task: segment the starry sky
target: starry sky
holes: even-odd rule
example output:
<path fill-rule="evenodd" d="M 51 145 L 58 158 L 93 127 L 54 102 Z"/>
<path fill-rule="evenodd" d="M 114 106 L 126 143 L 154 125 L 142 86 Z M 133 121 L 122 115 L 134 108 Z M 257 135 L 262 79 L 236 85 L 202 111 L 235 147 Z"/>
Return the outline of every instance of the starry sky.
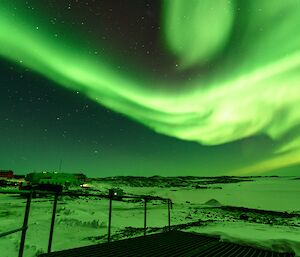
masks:
<path fill-rule="evenodd" d="M 0 9 L 0 169 L 11 169 L 20 174 L 35 171 L 57 171 L 61 165 L 61 172 L 83 172 L 92 177 L 123 175 L 147 176 L 158 175 L 166 176 L 189 175 L 209 176 L 228 175 L 297 175 L 300 161 L 300 87 L 300 36 L 297 32 L 300 25 L 300 0 L 289 0 L 275 4 L 270 0 L 255 1 L 167 0 L 44 0 L 2 0 Z"/>

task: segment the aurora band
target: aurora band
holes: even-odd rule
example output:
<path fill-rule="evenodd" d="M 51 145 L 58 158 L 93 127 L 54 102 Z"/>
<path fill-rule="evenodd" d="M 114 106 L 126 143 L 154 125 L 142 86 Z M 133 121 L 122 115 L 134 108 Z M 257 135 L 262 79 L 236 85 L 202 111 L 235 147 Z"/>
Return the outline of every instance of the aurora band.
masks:
<path fill-rule="evenodd" d="M 184 140 L 196 141 L 206 145 L 214 145 L 226 143 L 252 136 L 265 134 L 278 143 L 273 158 L 238 171 L 242 174 L 260 172 L 300 163 L 300 140 L 296 135 L 289 141 L 281 142 L 285 136 L 300 125 L 300 35 L 297 30 L 300 26 L 300 4 L 294 0 L 279 1 L 265 0 L 250 0 L 244 1 L 212 0 L 167 0 L 163 2 L 162 15 L 162 28 L 161 40 L 170 54 L 178 59 L 178 72 L 183 72 L 191 68 L 199 68 L 199 75 L 183 82 L 168 81 L 148 76 L 138 76 L 138 69 L 127 72 L 117 69 L 115 63 L 103 55 L 94 56 L 87 53 L 86 49 L 73 43 L 74 39 L 62 40 L 54 37 L 50 27 L 39 30 L 36 25 L 44 17 L 29 17 L 18 0 L 2 0 L 0 7 L 0 55 L 4 58 L 17 63 L 45 76 L 63 87 L 81 92 L 100 104 L 117 112 L 122 113 L 160 133 Z M 203 75 L 201 69 L 205 66 L 212 67 Z M 169 84 L 181 90 L 168 90 Z"/>

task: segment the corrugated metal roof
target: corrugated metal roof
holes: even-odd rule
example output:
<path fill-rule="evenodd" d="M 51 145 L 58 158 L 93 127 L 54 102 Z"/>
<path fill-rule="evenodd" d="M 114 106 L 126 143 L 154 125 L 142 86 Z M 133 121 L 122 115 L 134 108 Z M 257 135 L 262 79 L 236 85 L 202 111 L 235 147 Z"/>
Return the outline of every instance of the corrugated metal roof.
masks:
<path fill-rule="evenodd" d="M 40 257 L 98 257 L 102 256 L 109 257 L 115 257 L 119 256 L 126 257 L 141 256 L 145 257 L 156 256 L 162 257 L 179 256 L 189 257 L 193 256 L 218 257 L 216 256 L 233 257 L 284 257 L 295 256 L 295 253 L 279 253 L 236 244 L 227 242 L 221 242 L 218 238 L 208 237 L 192 233 L 179 231 L 171 231 L 169 232 L 161 233 L 144 236 L 117 241 L 77 248 L 40 255 Z"/>

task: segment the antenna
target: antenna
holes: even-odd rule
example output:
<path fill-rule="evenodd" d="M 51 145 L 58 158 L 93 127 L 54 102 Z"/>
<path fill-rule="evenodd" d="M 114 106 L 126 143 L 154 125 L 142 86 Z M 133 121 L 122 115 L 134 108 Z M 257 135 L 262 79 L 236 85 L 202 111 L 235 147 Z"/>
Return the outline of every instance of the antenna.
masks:
<path fill-rule="evenodd" d="M 59 168 L 59 172 L 61 172 L 62 164 L 62 159 L 60 159 Z"/>

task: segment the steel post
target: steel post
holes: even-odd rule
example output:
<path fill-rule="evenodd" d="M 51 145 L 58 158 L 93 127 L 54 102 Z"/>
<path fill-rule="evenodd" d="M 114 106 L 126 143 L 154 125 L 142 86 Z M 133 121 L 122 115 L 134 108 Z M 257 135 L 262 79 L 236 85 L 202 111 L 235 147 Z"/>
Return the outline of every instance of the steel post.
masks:
<path fill-rule="evenodd" d="M 147 198 L 144 198 L 144 237 L 146 235 L 147 225 Z"/>
<path fill-rule="evenodd" d="M 111 226 L 112 210 L 112 196 L 109 196 L 109 214 L 108 229 L 108 242 L 110 242 L 111 232 Z"/>
<path fill-rule="evenodd" d="M 23 256 L 24 246 L 25 244 L 26 234 L 28 226 L 28 221 L 30 209 L 31 201 L 33 192 L 31 190 L 31 192 L 27 194 L 27 199 L 25 211 L 23 225 L 22 229 L 21 240 L 20 245 L 19 252 L 18 256 L 21 257 Z"/>
<path fill-rule="evenodd" d="M 54 198 L 53 209 L 51 223 L 50 227 L 50 231 L 48 245 L 48 253 L 52 252 L 51 251 L 52 242 L 53 236 L 54 226 L 55 222 L 56 212 L 58 197 L 58 192 L 56 192 Z"/>
<path fill-rule="evenodd" d="M 170 221 L 171 220 L 170 213 L 170 208 L 171 202 L 170 204 L 170 199 L 168 199 L 168 226 L 169 232 L 171 230 Z"/>

